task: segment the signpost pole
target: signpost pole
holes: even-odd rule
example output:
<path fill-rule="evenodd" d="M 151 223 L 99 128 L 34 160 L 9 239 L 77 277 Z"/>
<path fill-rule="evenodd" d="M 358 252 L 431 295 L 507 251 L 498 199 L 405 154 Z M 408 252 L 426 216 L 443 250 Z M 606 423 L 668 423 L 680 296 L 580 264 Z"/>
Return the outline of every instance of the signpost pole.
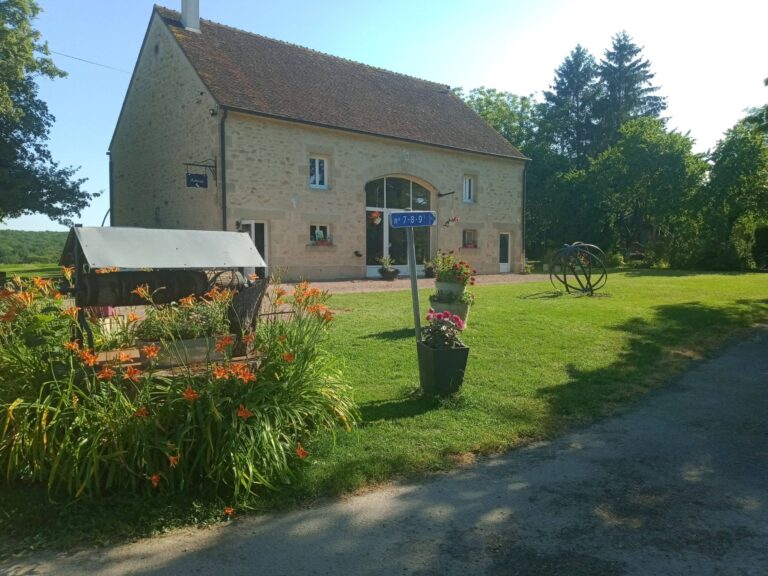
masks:
<path fill-rule="evenodd" d="M 415 243 L 414 238 L 414 230 L 413 226 L 406 227 L 409 268 L 413 305 L 413 309 L 415 328 L 415 333 L 417 342 L 421 341 L 420 313 L 418 295 L 418 288 L 416 270 Z"/>

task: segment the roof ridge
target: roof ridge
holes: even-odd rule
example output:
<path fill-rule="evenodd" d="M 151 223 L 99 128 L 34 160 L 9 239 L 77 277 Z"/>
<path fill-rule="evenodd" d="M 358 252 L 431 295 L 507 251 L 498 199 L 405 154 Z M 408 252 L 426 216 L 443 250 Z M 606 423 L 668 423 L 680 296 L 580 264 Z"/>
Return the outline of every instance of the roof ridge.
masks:
<path fill-rule="evenodd" d="M 274 38 L 207 19 L 200 18 L 200 21 L 211 25 L 216 26 L 284 45 L 311 53 L 374 70 L 391 74 L 433 85 L 450 92 L 451 86 L 447 84 L 434 81 L 372 65 L 318 50 L 309 47 L 279 39 Z M 180 12 L 155 4 L 155 8 L 164 10 L 181 16 Z"/>

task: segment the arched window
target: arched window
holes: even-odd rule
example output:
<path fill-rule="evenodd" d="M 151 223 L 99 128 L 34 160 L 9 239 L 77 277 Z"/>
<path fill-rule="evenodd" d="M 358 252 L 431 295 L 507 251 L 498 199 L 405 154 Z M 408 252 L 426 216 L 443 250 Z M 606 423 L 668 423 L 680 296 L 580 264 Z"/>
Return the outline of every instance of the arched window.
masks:
<path fill-rule="evenodd" d="M 366 199 L 366 263 L 369 268 L 368 275 L 376 277 L 380 258 L 387 257 L 394 259 L 394 265 L 403 272 L 407 272 L 407 245 L 405 229 L 394 229 L 389 226 L 389 216 L 392 211 L 413 210 L 431 210 L 431 191 L 416 181 L 398 176 L 373 179 L 365 185 Z M 421 267 L 426 259 L 430 258 L 430 228 L 415 228 L 416 265 Z"/>

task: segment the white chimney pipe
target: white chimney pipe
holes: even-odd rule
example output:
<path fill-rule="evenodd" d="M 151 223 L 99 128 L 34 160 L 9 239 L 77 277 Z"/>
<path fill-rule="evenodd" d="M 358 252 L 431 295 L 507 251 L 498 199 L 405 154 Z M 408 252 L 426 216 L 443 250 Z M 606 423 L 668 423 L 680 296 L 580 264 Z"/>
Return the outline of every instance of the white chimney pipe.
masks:
<path fill-rule="evenodd" d="M 184 28 L 189 31 L 200 32 L 199 4 L 199 0 L 182 0 L 182 16 L 181 21 Z"/>

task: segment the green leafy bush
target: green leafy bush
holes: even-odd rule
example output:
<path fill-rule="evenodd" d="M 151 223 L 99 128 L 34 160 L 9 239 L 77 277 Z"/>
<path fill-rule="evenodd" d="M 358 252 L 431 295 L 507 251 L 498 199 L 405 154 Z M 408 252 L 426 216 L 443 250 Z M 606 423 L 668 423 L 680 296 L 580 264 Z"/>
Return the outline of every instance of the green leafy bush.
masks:
<path fill-rule="evenodd" d="M 228 311 L 233 295 L 231 291 L 215 287 L 202 298 L 188 296 L 180 301 L 165 305 L 157 305 L 153 302 L 146 286 L 140 286 L 134 291 L 144 296 L 148 304 L 145 318 L 138 326 L 135 333 L 137 338 L 145 341 L 187 339 L 221 335 L 229 331 Z"/>
<path fill-rule="evenodd" d="M 227 353 L 224 361 L 160 372 L 153 367 L 159 348 L 150 344 L 142 350 L 150 360 L 148 367 L 136 367 L 124 353 L 103 364 L 95 353 L 65 341 L 65 330 L 51 331 L 42 346 L 62 352 L 49 360 L 48 376 L 10 395 L 5 389 L 0 395 L 0 467 L 6 480 L 44 483 L 52 493 L 75 497 L 122 491 L 142 493 L 211 490 L 233 496 L 236 500 L 260 487 L 272 488 L 290 480 L 300 462 L 308 456 L 305 446 L 317 431 L 342 426 L 349 429 L 357 419 L 356 407 L 335 360 L 322 348 L 333 316 L 328 307 L 328 294 L 304 284 L 297 286 L 289 303 L 282 291 L 271 291 L 268 306 L 279 312 L 244 336 L 250 351 L 245 358 L 231 359 L 232 337 L 222 336 L 216 346 Z M 60 308 L 53 316 L 72 324 L 75 314 Z M 19 298 L 16 290 L 6 295 L 4 309 L 9 310 Z M 20 337 L 3 322 L 2 333 L 10 340 Z"/>

